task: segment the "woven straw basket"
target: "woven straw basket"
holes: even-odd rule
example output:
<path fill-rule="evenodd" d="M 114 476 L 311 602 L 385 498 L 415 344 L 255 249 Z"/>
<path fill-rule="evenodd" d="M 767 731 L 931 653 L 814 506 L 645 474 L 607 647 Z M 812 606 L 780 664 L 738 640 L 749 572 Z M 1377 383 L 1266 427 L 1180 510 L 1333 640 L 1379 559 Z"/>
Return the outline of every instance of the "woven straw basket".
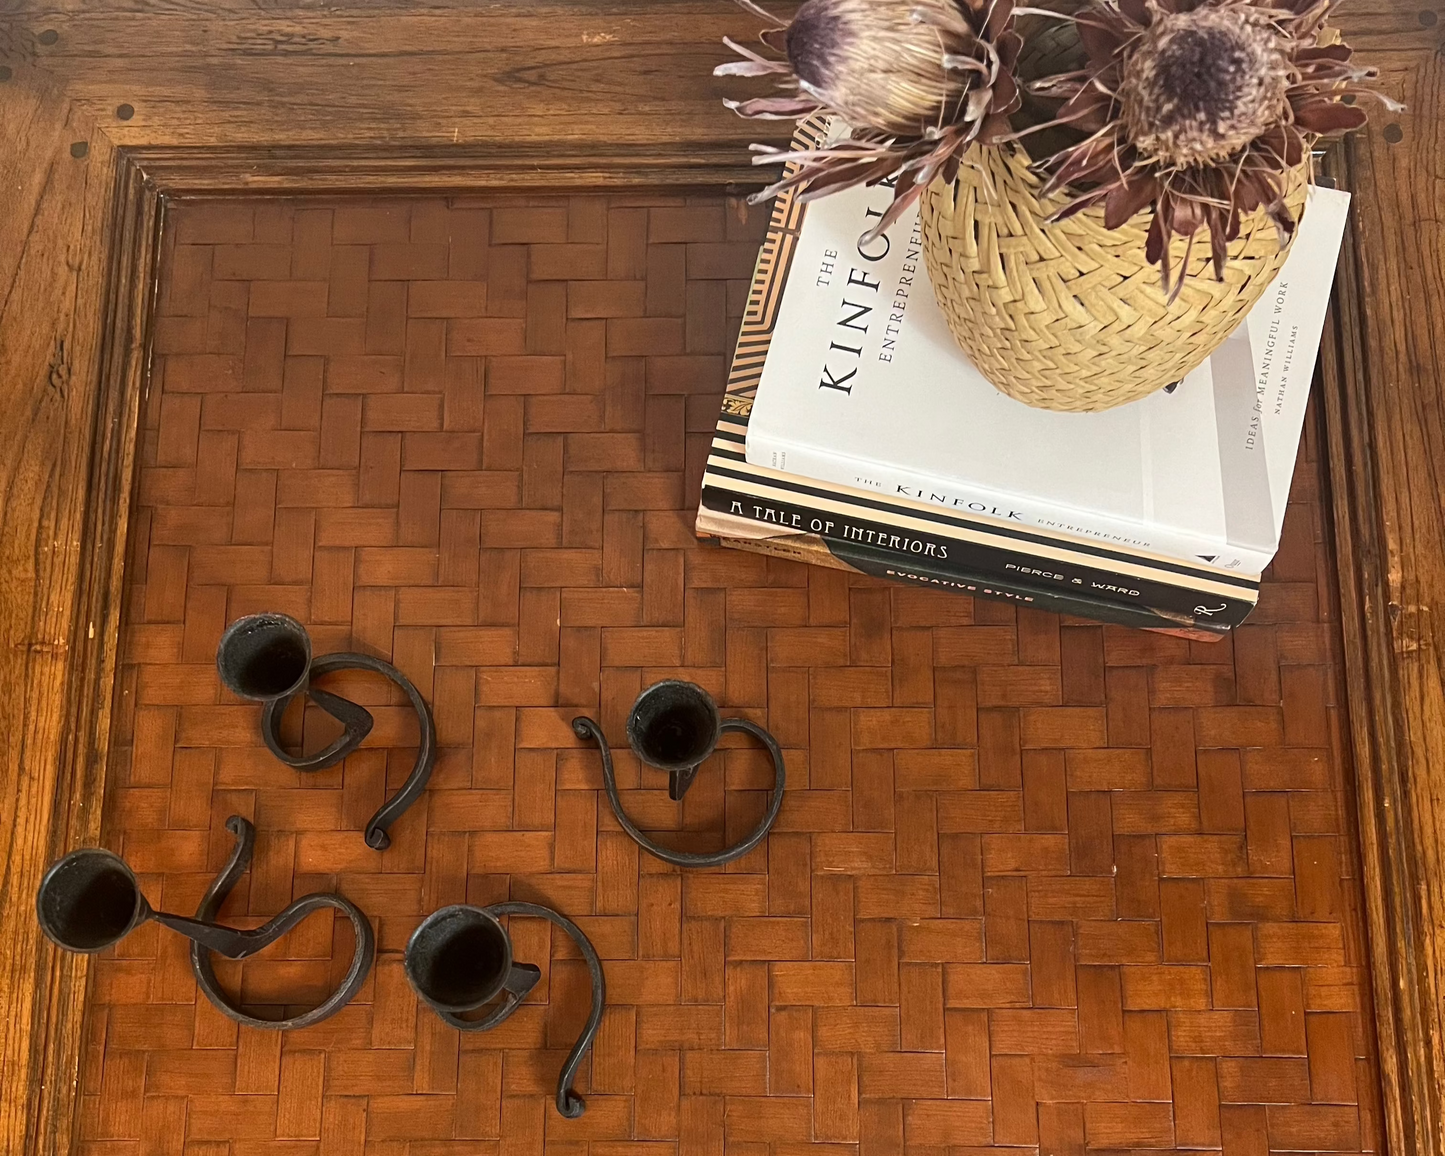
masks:
<path fill-rule="evenodd" d="M 1105 230 L 1101 205 L 1052 224 L 1046 219 L 1068 199 L 1066 192 L 1041 202 L 1040 181 L 1020 147 L 974 147 L 964 159 L 953 186 L 935 182 L 924 195 L 920 219 L 926 260 L 934 291 L 955 338 L 984 375 L 1005 394 L 1034 407 L 1089 413 L 1133 401 L 1178 380 L 1201 363 L 1238 325 L 1285 261 L 1274 225 L 1261 210 L 1242 220 L 1240 236 L 1231 246 L 1223 283 L 1209 269 L 1210 240 L 1204 229 L 1195 237 L 1184 286 L 1171 304 L 1161 289 L 1159 269 L 1144 260 L 1148 214 L 1143 212 L 1116 230 Z M 1286 200 L 1297 218 L 1303 210 L 1306 182 L 1302 168 L 1292 174 Z M 1172 272 L 1177 277 L 1186 244 L 1174 241 Z"/>

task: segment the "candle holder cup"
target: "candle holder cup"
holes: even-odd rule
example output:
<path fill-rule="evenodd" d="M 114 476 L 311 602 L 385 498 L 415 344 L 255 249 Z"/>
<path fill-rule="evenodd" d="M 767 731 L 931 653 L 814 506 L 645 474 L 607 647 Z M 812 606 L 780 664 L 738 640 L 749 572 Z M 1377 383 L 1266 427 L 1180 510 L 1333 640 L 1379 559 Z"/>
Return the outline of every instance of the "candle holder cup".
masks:
<path fill-rule="evenodd" d="M 472 1022 L 460 1022 L 460 1014 L 475 1011 L 505 992 L 505 1001 L 490 1017 L 489 1027 L 509 1017 L 541 978 L 538 966 L 514 963 L 510 937 L 495 916 L 480 908 L 457 904 L 437 911 L 420 926 L 409 941 L 405 957 L 405 972 L 415 992 L 436 1011 L 462 1030 L 476 1030 Z"/>
<path fill-rule="evenodd" d="M 366 844 L 379 851 L 390 845 L 389 827 L 415 802 L 425 787 L 435 762 L 436 736 L 430 709 L 415 686 L 394 665 L 368 655 L 345 652 L 314 658 L 308 633 L 300 623 L 287 615 L 269 612 L 245 616 L 232 623 L 222 635 L 215 660 L 222 683 L 236 696 L 263 704 L 261 732 L 268 749 L 283 763 L 301 772 L 318 771 L 335 765 L 358 748 L 374 727 L 374 718 L 365 707 L 315 685 L 314 679 L 343 670 L 363 670 L 382 675 L 400 688 L 407 696 L 419 720 L 420 738 L 416 761 L 405 783 L 368 821 L 364 834 Z M 282 743 L 281 723 L 288 706 L 301 694 L 343 725 L 343 733 L 322 750 L 310 755 L 292 755 Z"/>
<path fill-rule="evenodd" d="M 508 902 L 481 908 L 468 905 L 451 905 L 429 915 L 409 938 L 404 955 L 404 972 L 415 993 L 449 1025 L 462 1031 L 477 1032 L 494 1028 L 512 1015 L 541 978 L 538 966 L 514 961 L 511 938 L 498 917 L 514 915 L 541 917 L 562 928 L 577 944 L 589 969 L 593 989 L 590 1015 L 559 1073 L 555 1103 L 560 1114 L 570 1119 L 583 1115 L 586 1101 L 572 1089 L 576 1071 L 597 1033 L 605 1003 L 605 984 L 601 962 L 588 938 L 572 921 L 549 908 L 530 903 Z M 464 1018 L 467 1014 L 481 1011 L 500 997 L 500 1002 L 476 1019 Z"/>
<path fill-rule="evenodd" d="M 669 798 L 682 801 L 703 763 L 713 754 L 723 732 L 742 731 L 758 739 L 769 753 L 775 769 L 775 780 L 765 816 L 749 835 L 737 843 L 716 853 L 682 852 L 661 846 L 640 830 L 625 812 L 616 783 L 611 751 L 599 723 L 585 716 L 573 719 L 572 728 L 579 738 L 595 741 L 601 756 L 604 786 L 613 811 L 624 831 L 650 855 L 681 867 L 709 867 L 722 865 L 746 855 L 765 839 L 780 810 L 785 788 L 785 763 L 779 744 L 767 730 L 743 718 L 722 718 L 717 704 L 704 688 L 682 680 L 664 680 L 642 690 L 627 718 L 626 734 L 629 747 L 643 764 L 669 772 Z"/>
<path fill-rule="evenodd" d="M 144 924 L 154 921 L 192 940 L 192 963 L 199 988 L 224 1015 L 251 1026 L 278 1029 L 308 1026 L 330 1017 L 354 997 L 366 979 L 374 954 L 374 933 L 368 920 L 354 904 L 338 895 L 321 892 L 300 898 L 259 928 L 237 929 L 214 922 L 219 906 L 249 865 L 254 844 L 254 827 L 241 816 L 232 816 L 226 824 L 239 841 L 229 861 L 206 894 L 195 918 L 155 910 L 146 899 L 131 868 L 120 856 L 102 848 L 84 848 L 71 852 L 47 869 L 36 896 L 36 915 L 44 935 L 64 950 L 88 955 L 114 945 Z M 266 1020 L 248 1014 L 235 1005 L 220 987 L 210 963 L 211 951 L 234 960 L 246 959 L 274 943 L 312 913 L 324 907 L 336 908 L 349 917 L 355 932 L 353 960 L 343 983 L 315 1009 L 284 1020 Z"/>

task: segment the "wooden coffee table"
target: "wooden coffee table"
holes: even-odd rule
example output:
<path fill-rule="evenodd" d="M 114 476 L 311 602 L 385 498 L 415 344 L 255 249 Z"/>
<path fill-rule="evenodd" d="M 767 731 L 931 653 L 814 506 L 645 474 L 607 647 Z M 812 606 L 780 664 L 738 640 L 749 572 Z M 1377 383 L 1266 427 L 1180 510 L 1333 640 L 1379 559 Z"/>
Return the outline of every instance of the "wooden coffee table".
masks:
<path fill-rule="evenodd" d="M 688 517 L 759 223 L 724 195 L 755 181 L 745 150 L 757 127 L 725 114 L 710 68 L 753 21 L 721 1 L 620 5 L 359 5 L 265 12 L 224 1 L 111 11 L 21 4 L 0 35 L 3 188 L 0 447 L 4 894 L 0 917 L 0 1149 L 249 1151 L 289 1137 L 303 1150 L 438 1153 L 508 1140 L 782 1152 L 813 1139 L 889 1152 L 910 1144 L 1439 1150 L 1442 707 L 1433 623 L 1445 583 L 1439 476 L 1441 255 L 1429 161 L 1441 147 L 1437 10 L 1364 1 L 1340 14 L 1350 39 L 1408 105 L 1329 158 L 1357 200 L 1283 552 L 1252 624 L 1215 649 L 895 588 L 695 546 Z M 92 966 L 42 946 L 30 901 L 45 863 L 106 829 L 159 891 L 189 900 L 219 851 L 228 806 L 276 832 L 238 915 L 325 876 L 373 908 L 383 952 L 368 999 L 308 1039 L 222 1035 L 181 966 L 139 936 Z M 406 818 L 379 866 L 358 835 L 386 762 L 313 786 L 267 762 L 239 707 L 216 699 L 201 675 L 223 618 L 303 597 L 317 635 L 389 653 L 429 686 L 445 748 L 427 805 Z M 594 755 L 567 747 L 557 721 L 583 704 L 613 730 L 645 677 L 681 669 L 773 728 L 796 764 L 797 786 L 765 851 L 718 874 L 655 872 L 597 809 Z M 408 925 L 459 891 L 470 899 L 540 895 L 583 916 L 614 972 L 619 1014 L 604 1022 L 582 1122 L 543 1119 L 555 1050 L 572 1030 L 578 963 L 558 947 L 546 1011 L 518 1018 L 517 1038 L 474 1051 L 415 1013 L 394 958 Z M 741 748 L 683 810 L 684 828 L 745 829 L 764 768 Z M 325 976 L 329 943 L 299 943 L 287 961 L 236 978 L 255 1000 Z M 264 193 L 302 200 L 192 202 Z"/>

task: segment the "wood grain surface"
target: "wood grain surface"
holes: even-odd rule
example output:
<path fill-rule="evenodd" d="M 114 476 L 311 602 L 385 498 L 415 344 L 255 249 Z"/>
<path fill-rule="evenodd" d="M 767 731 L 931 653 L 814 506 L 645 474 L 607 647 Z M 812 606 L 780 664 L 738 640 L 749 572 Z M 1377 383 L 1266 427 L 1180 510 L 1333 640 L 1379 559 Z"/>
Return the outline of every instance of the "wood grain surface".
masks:
<path fill-rule="evenodd" d="M 742 146 L 757 131 L 719 108 L 728 86 L 707 76 L 723 34 L 751 36 L 754 22 L 722 0 L 630 4 L 437 1 L 423 10 L 385 0 L 353 0 L 330 6 L 221 0 L 122 0 L 102 7 L 75 0 L 15 0 L 0 13 L 0 173 L 7 201 L 0 223 L 0 429 L 0 723 L 8 737 L 0 781 L 0 1150 L 50 1153 L 68 1148 L 87 968 L 42 946 L 30 912 L 34 886 L 48 857 L 96 835 L 108 749 L 134 422 L 143 374 L 154 232 L 166 191 L 536 189 L 723 185 L 748 178 Z M 1342 9 L 1339 21 L 1364 58 L 1382 64 L 1390 91 L 1411 103 L 1406 114 L 1381 114 L 1351 151 L 1357 230 L 1335 342 L 1327 343 L 1325 398 L 1351 732 L 1362 776 L 1358 795 L 1387 1134 L 1395 1151 L 1439 1151 L 1445 996 L 1441 995 L 1440 740 L 1444 698 L 1434 639 L 1442 572 L 1439 496 L 1441 358 L 1435 340 L 1442 293 L 1436 179 L 1442 141 L 1439 3 L 1365 0 Z"/>
<path fill-rule="evenodd" d="M 1254 622 L 1220 645 L 1185 642 L 698 545 L 689 530 L 702 466 L 765 213 L 720 200 L 584 196 L 567 199 L 219 203 L 174 211 L 155 329 L 156 364 L 142 429 L 105 839 L 136 867 L 152 900 L 190 911 L 231 849 L 224 817 L 239 812 L 258 824 L 258 858 L 225 914 L 254 924 L 308 890 L 338 888 L 372 915 L 380 944 L 375 975 L 353 1005 L 329 1023 L 282 1036 L 237 1028 L 197 997 L 184 941 L 151 925 L 96 961 L 82 1085 L 81 1152 L 220 1153 L 294 1153 L 793 1152 L 814 1141 L 866 1154 L 996 1145 L 1071 1151 L 1137 1148 L 1378 1152 L 1380 1137 L 1359 884 L 1351 841 L 1332 585 L 1313 436 L 1299 467 L 1282 550 Z M 675 674 L 704 683 L 726 707 L 773 729 L 788 753 L 790 791 L 768 845 L 726 870 L 684 873 L 639 855 L 606 808 L 597 758 L 566 725 L 577 712 L 598 716 L 615 740 L 640 686 Z M 261 745 L 258 709 L 220 690 L 212 656 L 225 621 L 260 609 L 285 610 L 310 625 L 318 653 L 353 647 L 397 661 L 434 704 L 441 752 L 432 785 L 381 855 L 363 845 L 364 820 L 409 767 L 415 727 L 396 698 L 358 678 L 350 688 L 379 714 L 376 736 L 338 770 L 299 776 Z M 585 970 L 565 939 L 518 921 L 518 953 L 546 966 L 544 984 L 506 1029 L 461 1039 L 414 999 L 401 974 L 401 948 L 421 917 L 441 904 L 547 902 L 579 920 L 604 956 L 611 1001 L 584 1083 L 588 1114 L 570 1123 L 551 1110 L 550 1087 L 589 1001 Z M 660 774 L 622 762 L 628 808 L 681 847 L 711 850 L 753 826 L 772 775 L 758 751 L 734 745 L 676 808 Z M 222 977 L 265 1015 L 321 996 L 350 960 L 349 932 L 321 920 Z"/>

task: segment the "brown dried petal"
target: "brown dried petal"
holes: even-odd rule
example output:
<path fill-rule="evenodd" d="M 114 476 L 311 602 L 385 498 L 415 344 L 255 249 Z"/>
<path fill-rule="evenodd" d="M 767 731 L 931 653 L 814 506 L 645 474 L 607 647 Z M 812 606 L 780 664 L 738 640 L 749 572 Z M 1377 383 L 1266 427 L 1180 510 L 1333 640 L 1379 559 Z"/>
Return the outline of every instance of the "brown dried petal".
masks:
<path fill-rule="evenodd" d="M 1011 29 L 994 38 L 994 45 L 1002 64 L 1006 70 L 1012 71 L 1023 47 L 1023 38 L 1016 32 Z"/>
<path fill-rule="evenodd" d="M 1097 66 L 1111 61 L 1122 46 L 1125 38 L 1102 21 L 1100 12 L 1096 10 L 1080 16 L 1075 22 L 1080 41 L 1091 61 Z"/>
<path fill-rule="evenodd" d="M 780 96 L 755 98 L 743 101 L 724 101 L 724 105 L 744 117 L 763 119 L 795 119 L 808 116 L 819 110 L 820 106 L 817 101 L 810 97 L 784 97 Z"/>
<path fill-rule="evenodd" d="M 1292 237 L 1296 226 L 1296 221 L 1282 198 L 1268 207 L 1267 211 L 1268 215 L 1276 227 L 1281 247 L 1285 246 Z"/>
<path fill-rule="evenodd" d="M 905 198 L 917 182 L 915 173 L 911 171 L 904 171 L 899 173 L 894 186 L 894 201 Z"/>
<path fill-rule="evenodd" d="M 1075 98 L 1082 90 L 1085 83 L 1070 77 L 1052 77 L 1045 79 L 1025 82 L 1024 89 L 1030 94 L 1048 100 L 1057 100 L 1066 102 Z"/>
<path fill-rule="evenodd" d="M 993 87 L 991 100 L 988 107 L 989 113 L 996 113 L 1010 111 L 1018 107 L 1022 103 L 1018 87 L 1012 75 L 1006 72 L 1000 72 Z"/>
<path fill-rule="evenodd" d="M 1273 193 L 1258 174 L 1248 171 L 1242 171 L 1236 180 L 1233 199 L 1236 214 L 1251 212 L 1273 199 Z M 1235 227 L 1237 236 L 1237 221 Z"/>
<path fill-rule="evenodd" d="M 1299 163 L 1303 156 L 1303 141 L 1298 129 L 1288 125 L 1282 125 L 1255 139 L 1251 146 L 1248 155 L 1251 163 L 1257 167 L 1267 167 L 1275 171 L 1293 167 Z"/>
<path fill-rule="evenodd" d="M 1112 139 L 1105 138 L 1090 148 L 1082 148 L 1074 152 L 1059 169 L 1055 178 L 1055 184 L 1083 184 L 1115 170 Z"/>
<path fill-rule="evenodd" d="M 1225 233 L 1225 240 L 1230 243 L 1237 239 L 1240 234 L 1242 215 L 1240 208 L 1237 204 L 1231 210 Z"/>
<path fill-rule="evenodd" d="M 1309 131 L 1323 134 L 1348 131 L 1363 126 L 1368 118 L 1363 108 L 1327 100 L 1321 100 L 1294 108 L 1296 125 Z"/>
<path fill-rule="evenodd" d="M 1013 5 L 1012 0 L 993 0 L 984 32 L 988 39 L 995 40 L 1007 29 L 1013 17 Z"/>
<path fill-rule="evenodd" d="M 763 60 L 745 59 L 726 62 L 715 67 L 712 74 L 716 77 L 735 76 L 752 77 L 777 74 L 787 74 L 789 70 L 785 62 Z"/>
<path fill-rule="evenodd" d="M 1286 136 L 1288 143 L 1284 158 L 1286 167 L 1293 168 L 1301 164 L 1305 156 L 1309 146 L 1303 134 L 1290 125 L 1286 130 Z"/>
<path fill-rule="evenodd" d="M 1151 21 L 1146 0 L 1120 0 L 1119 5 L 1120 12 L 1131 21 L 1141 27 L 1147 27 Z"/>
<path fill-rule="evenodd" d="M 887 156 L 878 160 L 814 165 L 815 175 L 809 176 L 807 193 L 810 200 L 826 191 L 884 179 L 896 170 L 899 162 L 896 156 Z"/>
<path fill-rule="evenodd" d="M 995 144 L 1013 137 L 1015 133 L 1007 111 L 988 114 L 981 123 L 976 139 L 982 144 Z M 956 162 L 950 170 L 946 170 L 943 179 L 947 182 L 951 182 L 957 170 Z"/>
<path fill-rule="evenodd" d="M 891 204 L 873 228 L 866 233 L 864 238 L 873 238 L 881 234 L 894 223 L 908 207 L 918 200 L 925 188 L 926 184 L 914 184 L 905 192 L 897 194 Z"/>
<path fill-rule="evenodd" d="M 1159 266 L 1164 259 L 1167 249 L 1165 228 L 1163 215 L 1167 201 L 1161 200 L 1150 225 L 1146 238 L 1146 248 L 1145 252 L 1146 260 L 1151 264 Z"/>
<path fill-rule="evenodd" d="M 1294 59 L 1298 65 L 1318 61 L 1348 62 L 1354 53 L 1349 45 L 1341 43 L 1334 45 L 1308 47 L 1297 50 L 1294 55 Z"/>
<path fill-rule="evenodd" d="M 1211 259 L 1216 279 L 1222 282 L 1224 278 L 1224 270 L 1227 259 L 1227 235 L 1226 228 L 1220 227 L 1218 222 L 1211 222 L 1210 233 Z"/>
<path fill-rule="evenodd" d="M 1051 216 L 1050 220 L 1057 222 L 1065 220 L 1098 203 L 1103 194 L 1103 190 L 1091 190 L 1070 202 Z"/>
<path fill-rule="evenodd" d="M 1124 181 L 1109 192 L 1105 200 L 1105 228 L 1110 229 L 1118 228 L 1151 203 L 1158 196 L 1159 184 L 1155 177 L 1141 174 L 1133 177 L 1126 177 Z"/>
<path fill-rule="evenodd" d="M 1203 206 L 1197 201 L 1191 198 L 1176 198 L 1173 214 L 1169 223 L 1171 231 L 1180 236 L 1191 236 L 1204 224 L 1204 215 Z"/>
<path fill-rule="evenodd" d="M 1056 117 L 1058 121 L 1070 123 L 1075 127 L 1089 133 L 1096 132 L 1106 124 L 1113 101 L 1112 97 L 1090 84 L 1081 89 L 1061 107 Z"/>

